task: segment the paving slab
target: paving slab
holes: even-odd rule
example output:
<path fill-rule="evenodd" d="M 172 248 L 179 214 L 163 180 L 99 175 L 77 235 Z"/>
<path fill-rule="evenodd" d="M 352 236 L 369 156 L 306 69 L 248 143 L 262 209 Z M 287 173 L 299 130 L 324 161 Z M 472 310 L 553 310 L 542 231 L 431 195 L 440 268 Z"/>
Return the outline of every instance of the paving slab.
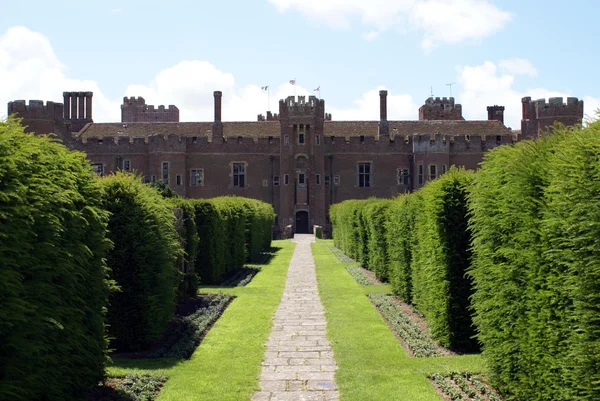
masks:
<path fill-rule="evenodd" d="M 303 234 L 296 234 L 292 241 L 297 243 L 289 268 L 284 291 L 279 307 L 273 318 L 273 329 L 266 344 L 267 349 L 262 365 L 262 372 L 260 380 L 261 390 L 253 395 L 252 401 L 339 401 L 339 393 L 335 380 L 335 371 L 337 367 L 331 347 L 326 337 L 326 322 L 323 308 L 318 292 L 314 260 L 310 245 L 315 240 L 313 235 Z"/>

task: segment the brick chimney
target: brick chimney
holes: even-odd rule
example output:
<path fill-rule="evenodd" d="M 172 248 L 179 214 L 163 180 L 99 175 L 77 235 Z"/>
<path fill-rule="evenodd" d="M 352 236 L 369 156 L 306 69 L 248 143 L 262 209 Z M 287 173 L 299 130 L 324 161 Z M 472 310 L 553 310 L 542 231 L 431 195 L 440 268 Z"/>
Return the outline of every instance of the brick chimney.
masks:
<path fill-rule="evenodd" d="M 389 136 L 389 127 L 387 119 L 387 90 L 380 90 L 379 94 L 380 96 L 380 114 L 379 133 L 380 137 L 383 136 Z"/>
<path fill-rule="evenodd" d="M 488 115 L 488 120 L 496 120 L 502 122 L 500 123 L 504 123 L 504 113 L 505 107 L 503 106 L 493 105 L 495 106 L 489 106 L 487 107 Z"/>
<path fill-rule="evenodd" d="M 221 122 L 222 112 L 221 114 L 222 106 L 222 92 L 220 91 L 214 91 L 214 110 L 215 114 L 214 121 L 216 123 Z"/>

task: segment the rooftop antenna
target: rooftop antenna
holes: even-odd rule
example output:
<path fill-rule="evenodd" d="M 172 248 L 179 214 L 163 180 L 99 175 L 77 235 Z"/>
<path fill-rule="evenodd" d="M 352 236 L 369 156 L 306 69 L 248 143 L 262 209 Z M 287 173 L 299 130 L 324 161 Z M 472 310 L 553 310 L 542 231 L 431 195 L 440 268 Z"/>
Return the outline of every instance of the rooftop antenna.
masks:
<path fill-rule="evenodd" d="M 430 92 L 430 96 L 433 98 L 434 97 L 433 90 L 432 86 L 429 88 L 431 88 Z"/>
<path fill-rule="evenodd" d="M 453 83 L 449 83 L 445 85 L 449 86 L 450 90 L 450 97 L 452 97 L 452 85 L 456 84 L 456 82 L 451 82 Z"/>

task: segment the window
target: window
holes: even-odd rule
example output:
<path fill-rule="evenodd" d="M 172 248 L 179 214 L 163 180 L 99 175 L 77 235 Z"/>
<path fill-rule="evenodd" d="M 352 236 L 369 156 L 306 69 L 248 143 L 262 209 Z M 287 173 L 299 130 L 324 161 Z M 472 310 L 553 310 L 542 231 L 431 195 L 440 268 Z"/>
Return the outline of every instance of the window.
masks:
<path fill-rule="evenodd" d="M 421 185 L 423 184 L 423 179 L 424 179 L 423 175 L 424 175 L 423 165 L 419 165 L 418 168 L 418 184 Z"/>
<path fill-rule="evenodd" d="M 437 176 L 437 166 L 435 165 L 430 165 L 429 167 L 430 173 L 429 171 L 430 175 L 429 179 L 431 180 L 434 180 Z"/>
<path fill-rule="evenodd" d="M 288 135 L 284 135 L 284 144 L 285 146 L 289 145 L 289 137 Z"/>
<path fill-rule="evenodd" d="M 243 139 L 242 136 L 238 136 L 237 138 L 237 142 L 238 144 L 242 144 L 243 143 Z"/>
<path fill-rule="evenodd" d="M 321 176 L 320 174 L 316 174 L 316 185 L 320 185 L 321 183 Z"/>
<path fill-rule="evenodd" d="M 232 167 L 233 185 L 235 187 L 244 188 L 245 186 L 245 163 L 233 163 Z"/>
<path fill-rule="evenodd" d="M 131 164 L 130 160 L 123 160 L 123 170 L 126 171 L 131 171 Z"/>
<path fill-rule="evenodd" d="M 299 125 L 298 136 L 298 144 L 304 144 L 305 142 L 305 126 L 303 125 Z"/>
<path fill-rule="evenodd" d="M 289 176 L 290 175 L 286 174 L 284 176 L 284 184 L 287 185 L 289 184 Z"/>
<path fill-rule="evenodd" d="M 359 187 L 370 187 L 371 185 L 371 163 L 358 163 L 358 181 Z"/>
<path fill-rule="evenodd" d="M 277 175 L 273 177 L 273 184 L 274 186 L 278 186 L 280 184 L 279 175 L 278 177 Z"/>
<path fill-rule="evenodd" d="M 177 174 L 179 175 L 176 175 L 176 185 L 180 186 L 181 184 L 181 175 Z"/>
<path fill-rule="evenodd" d="M 335 138 L 334 136 L 330 136 L 330 143 L 333 144 L 335 143 Z"/>
<path fill-rule="evenodd" d="M 263 187 L 268 187 L 268 179 L 263 179 Z"/>
<path fill-rule="evenodd" d="M 364 143 L 365 139 L 364 135 L 361 135 L 360 138 L 360 142 L 363 143 Z"/>
<path fill-rule="evenodd" d="M 334 178 L 334 185 L 339 186 L 340 184 L 340 177 L 339 175 L 335 175 Z"/>
<path fill-rule="evenodd" d="M 273 138 L 274 137 L 270 136 L 268 138 L 268 144 L 272 144 L 273 142 Z"/>
<path fill-rule="evenodd" d="M 163 162 L 162 165 L 162 180 L 167 186 L 169 183 L 169 162 Z"/>
<path fill-rule="evenodd" d="M 200 186 L 204 185 L 204 173 L 203 169 L 191 169 L 190 172 L 190 186 Z"/>
<path fill-rule="evenodd" d="M 298 182 L 299 186 L 305 186 L 306 184 L 306 180 L 305 173 L 299 173 L 298 176 Z"/>
<path fill-rule="evenodd" d="M 192 136 L 192 142 L 193 144 L 197 143 L 197 136 Z"/>
<path fill-rule="evenodd" d="M 407 169 L 399 169 L 401 168 L 397 169 L 397 184 L 400 185 L 409 185 L 409 170 Z"/>
<path fill-rule="evenodd" d="M 315 145 L 320 145 L 320 137 L 319 135 L 315 135 Z"/>
<path fill-rule="evenodd" d="M 151 182 L 156 182 L 156 175 L 151 175 Z"/>
<path fill-rule="evenodd" d="M 447 166 L 445 164 L 441 166 L 441 174 L 445 174 L 447 170 Z"/>
<path fill-rule="evenodd" d="M 100 176 L 103 176 L 103 163 L 93 163 L 91 164 L 93 172 Z"/>
<path fill-rule="evenodd" d="M 330 176 L 328 175 L 326 175 L 324 179 L 325 186 L 326 185 L 330 185 Z"/>

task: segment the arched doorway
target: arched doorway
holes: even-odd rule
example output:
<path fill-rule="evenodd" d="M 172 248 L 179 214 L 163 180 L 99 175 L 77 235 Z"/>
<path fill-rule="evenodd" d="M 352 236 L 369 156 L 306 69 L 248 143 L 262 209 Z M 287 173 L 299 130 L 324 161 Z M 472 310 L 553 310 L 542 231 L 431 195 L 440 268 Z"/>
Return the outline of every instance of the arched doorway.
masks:
<path fill-rule="evenodd" d="M 308 234 L 309 232 L 308 212 L 306 211 L 298 211 L 296 214 L 296 227 L 295 232 L 301 234 Z"/>

